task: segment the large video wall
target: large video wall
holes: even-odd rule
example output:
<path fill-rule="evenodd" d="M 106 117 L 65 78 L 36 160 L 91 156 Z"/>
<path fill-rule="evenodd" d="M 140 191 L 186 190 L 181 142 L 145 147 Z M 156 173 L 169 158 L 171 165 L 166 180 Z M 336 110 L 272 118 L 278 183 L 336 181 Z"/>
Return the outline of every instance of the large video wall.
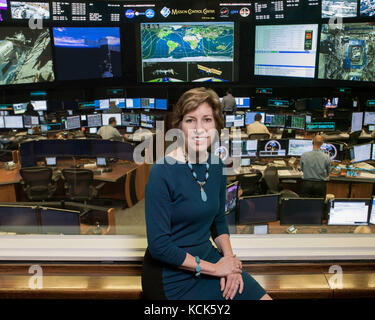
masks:
<path fill-rule="evenodd" d="M 375 0 L 263 0 L 240 3 L 235 3 L 205 0 L 176 3 L 171 1 L 125 1 L 119 2 L 97 1 L 22 1 L 0 0 L 0 87 L 27 84 L 58 83 L 94 79 L 106 81 L 119 79 L 126 83 L 216 82 L 247 83 L 280 79 L 286 83 L 294 79 L 311 84 L 352 83 L 370 83 L 375 81 L 374 51 L 375 47 Z"/>

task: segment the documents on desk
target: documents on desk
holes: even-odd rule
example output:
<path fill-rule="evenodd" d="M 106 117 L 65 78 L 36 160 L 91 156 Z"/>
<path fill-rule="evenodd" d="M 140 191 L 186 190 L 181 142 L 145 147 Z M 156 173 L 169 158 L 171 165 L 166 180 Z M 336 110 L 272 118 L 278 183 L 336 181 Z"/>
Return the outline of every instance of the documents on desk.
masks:
<path fill-rule="evenodd" d="M 375 179 L 375 175 L 374 173 L 366 172 L 360 172 L 359 178 L 374 179 Z"/>
<path fill-rule="evenodd" d="M 354 164 L 354 168 L 355 167 L 362 169 L 369 170 L 375 169 L 375 167 L 365 162 L 362 162 Z"/>
<path fill-rule="evenodd" d="M 300 171 L 284 170 L 278 170 L 278 174 L 280 178 L 281 177 L 301 176 L 304 174 Z"/>

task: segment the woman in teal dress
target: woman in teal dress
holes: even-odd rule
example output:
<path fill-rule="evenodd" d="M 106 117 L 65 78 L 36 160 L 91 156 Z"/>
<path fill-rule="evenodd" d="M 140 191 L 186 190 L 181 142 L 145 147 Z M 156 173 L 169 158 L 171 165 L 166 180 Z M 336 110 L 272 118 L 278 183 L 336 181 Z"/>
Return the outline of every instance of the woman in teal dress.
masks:
<path fill-rule="evenodd" d="M 232 252 L 224 208 L 226 187 L 226 177 L 223 173 L 224 166 L 220 159 L 208 153 L 207 149 L 215 139 L 215 134 L 223 128 L 221 104 L 216 93 L 210 89 L 196 88 L 183 93 L 174 109 L 174 126 L 180 129 L 182 141 L 176 149 L 152 167 L 145 193 L 145 207 L 148 247 L 145 254 L 142 275 L 143 294 L 146 299 L 182 299 L 195 300 L 199 299 L 210 300 L 238 299 L 247 300 L 271 299 L 260 285 L 247 273 L 242 268 L 242 264 Z M 217 248 L 212 245 L 210 237 L 214 240 Z"/>

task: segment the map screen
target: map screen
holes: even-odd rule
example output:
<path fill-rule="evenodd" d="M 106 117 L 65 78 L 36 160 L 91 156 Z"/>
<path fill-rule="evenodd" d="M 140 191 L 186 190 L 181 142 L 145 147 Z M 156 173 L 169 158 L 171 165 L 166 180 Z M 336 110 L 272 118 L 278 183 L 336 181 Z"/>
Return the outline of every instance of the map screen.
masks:
<path fill-rule="evenodd" d="M 233 81 L 234 34 L 234 22 L 196 23 L 189 22 L 190 23 L 141 23 L 142 62 L 142 82 L 148 82 L 222 82 Z"/>

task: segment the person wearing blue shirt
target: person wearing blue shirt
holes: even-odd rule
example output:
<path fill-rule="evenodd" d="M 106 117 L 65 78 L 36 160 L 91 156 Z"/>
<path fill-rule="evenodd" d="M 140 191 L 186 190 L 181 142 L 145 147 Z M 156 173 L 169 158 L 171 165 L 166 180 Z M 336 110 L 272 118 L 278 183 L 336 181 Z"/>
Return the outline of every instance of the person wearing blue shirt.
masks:
<path fill-rule="evenodd" d="M 223 173 L 224 166 L 220 159 L 208 152 L 208 148 L 215 139 L 215 133 L 224 127 L 219 98 L 212 89 L 196 88 L 183 93 L 175 107 L 173 126 L 180 129 L 182 141 L 177 148 L 160 160 L 152 167 L 145 192 L 145 210 L 148 247 L 145 254 L 142 272 L 142 284 L 143 294 L 146 299 L 196 300 L 243 299 L 271 299 L 260 285 L 247 273 L 242 268 L 242 262 L 233 255 L 225 213 L 226 177 Z M 211 236 L 217 248 L 212 245 L 210 238 Z"/>
<path fill-rule="evenodd" d="M 317 134 L 313 139 L 313 150 L 302 154 L 300 163 L 303 174 L 302 179 L 303 179 L 302 192 L 303 196 L 307 197 L 326 198 L 326 181 L 329 175 L 331 161 L 329 156 L 321 150 L 321 147 L 324 142 L 323 137 Z"/>

